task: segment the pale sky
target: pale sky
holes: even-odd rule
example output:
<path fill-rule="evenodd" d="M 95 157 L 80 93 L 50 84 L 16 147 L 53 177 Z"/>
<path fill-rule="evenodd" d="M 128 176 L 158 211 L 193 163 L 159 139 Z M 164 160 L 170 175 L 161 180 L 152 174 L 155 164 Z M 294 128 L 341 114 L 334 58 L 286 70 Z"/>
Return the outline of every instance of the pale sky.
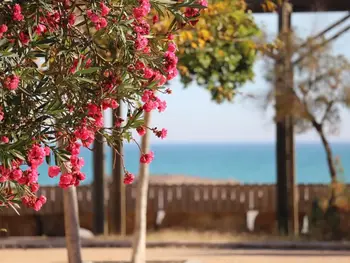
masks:
<path fill-rule="evenodd" d="M 156 113 L 152 116 L 152 124 L 160 128 L 164 127 L 168 129 L 168 138 L 163 141 L 168 143 L 183 142 L 269 142 L 274 141 L 275 135 L 275 127 L 272 119 L 273 115 L 273 111 L 265 112 L 259 107 L 257 102 L 237 97 L 234 103 L 226 103 L 218 105 L 211 101 L 209 92 L 202 88 L 194 85 L 184 90 L 182 84 L 177 80 L 173 80 L 170 85 L 173 90 L 173 94 L 166 96 L 168 107 L 166 111 L 160 114 Z M 341 12 L 337 13 L 321 13 L 315 14 L 307 13 L 299 14 L 294 14 L 292 20 L 293 26 L 297 33 L 302 37 L 317 33 L 321 29 L 325 28 L 331 23 L 344 16 L 346 13 Z M 242 91 L 243 92 L 260 94 L 269 87 L 263 77 L 262 61 L 259 61 L 255 67 L 256 76 L 254 82 L 246 84 Z M 342 113 L 342 120 L 340 132 L 337 136 L 330 137 L 334 141 L 345 141 L 350 142 L 350 111 L 344 109 Z M 274 14 L 255 15 L 257 23 L 267 29 L 268 34 L 275 35 L 277 31 L 277 16 Z M 350 60 L 350 30 L 334 42 L 334 49 L 336 53 L 340 53 L 346 55 Z M 296 136 L 297 141 L 319 141 L 318 136 L 314 132 Z M 153 138 L 151 142 L 158 143 L 159 139 Z"/>

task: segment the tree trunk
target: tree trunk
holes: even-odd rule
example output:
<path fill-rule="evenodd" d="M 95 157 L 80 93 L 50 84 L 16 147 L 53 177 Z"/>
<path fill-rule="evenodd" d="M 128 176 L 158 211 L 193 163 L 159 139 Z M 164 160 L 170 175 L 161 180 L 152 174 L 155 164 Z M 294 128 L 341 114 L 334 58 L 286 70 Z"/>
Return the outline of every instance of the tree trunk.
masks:
<path fill-rule="evenodd" d="M 81 254 L 81 244 L 79 232 L 80 224 L 79 225 L 78 203 L 76 191 L 76 188 L 73 186 L 67 189 L 63 189 L 63 194 L 64 216 L 65 234 L 66 244 L 68 255 L 68 263 L 82 263 Z M 67 172 L 67 169 L 64 163 L 60 166 L 62 174 Z M 64 141 L 59 141 L 59 144 L 62 145 Z"/>
<path fill-rule="evenodd" d="M 327 162 L 331 179 L 331 197 L 329 200 L 329 207 L 334 207 L 334 204 L 336 196 L 335 189 L 337 182 L 337 175 L 333 159 L 333 156 L 331 148 L 329 143 L 324 133 L 322 126 L 314 123 L 314 126 L 319 134 L 326 153 Z"/>
<path fill-rule="evenodd" d="M 76 189 L 73 185 L 72 187 L 63 190 L 64 219 L 65 233 L 66 244 L 68 255 L 68 263 L 82 263 L 81 254 L 81 244 L 79 232 L 80 224 L 79 225 L 78 203 L 77 198 Z M 67 169 L 64 163 L 60 166 L 62 174 L 67 172 Z M 63 141 L 59 141 L 59 145 L 63 145 Z"/>
<path fill-rule="evenodd" d="M 136 209 L 135 214 L 134 238 L 133 242 L 132 263 L 145 263 L 146 259 L 146 243 L 147 205 L 148 182 L 149 180 L 149 165 L 140 163 L 140 166 L 137 184 Z M 142 153 L 148 153 L 150 146 L 150 132 L 151 131 L 147 130 L 146 134 L 142 137 L 141 148 Z M 145 112 L 144 121 L 145 119 L 145 126 L 149 128 L 150 122 L 150 113 Z"/>
<path fill-rule="evenodd" d="M 68 253 L 68 263 L 82 263 L 81 254 L 81 244 L 79 232 L 79 228 L 78 205 L 77 198 L 76 189 L 73 185 L 72 187 L 63 190 L 64 206 L 64 215 L 65 233 L 66 245 Z"/>
<path fill-rule="evenodd" d="M 337 177 L 335 166 L 334 164 L 332 150 L 330 145 L 324 133 L 322 126 L 318 125 L 317 127 L 316 125 L 316 129 L 319 134 L 323 145 L 326 153 L 327 162 L 332 183 L 335 183 L 337 180 L 336 175 Z"/>

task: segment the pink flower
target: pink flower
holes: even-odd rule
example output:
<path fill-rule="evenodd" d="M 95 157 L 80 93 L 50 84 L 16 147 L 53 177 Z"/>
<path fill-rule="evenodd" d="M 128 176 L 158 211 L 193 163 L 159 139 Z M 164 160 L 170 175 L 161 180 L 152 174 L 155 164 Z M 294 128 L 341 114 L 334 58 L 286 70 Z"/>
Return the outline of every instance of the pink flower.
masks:
<path fill-rule="evenodd" d="M 69 187 L 73 185 L 74 183 L 74 179 L 72 175 L 73 174 L 67 173 L 63 174 L 62 174 L 60 178 L 59 185 L 60 187 L 64 189 Z"/>
<path fill-rule="evenodd" d="M 153 151 L 148 152 L 150 153 L 142 154 L 140 158 L 140 163 L 146 164 L 150 164 L 153 160 L 154 159 L 154 155 Z"/>
<path fill-rule="evenodd" d="M 169 43 L 168 47 L 168 51 L 171 52 L 175 52 L 177 47 L 176 48 L 176 44 L 172 42 L 170 43 Z"/>
<path fill-rule="evenodd" d="M 152 110 L 156 109 L 158 104 L 157 103 L 157 102 L 151 100 L 147 102 L 143 105 L 143 109 L 147 112 L 151 112 Z"/>
<path fill-rule="evenodd" d="M 108 99 L 110 98 L 106 99 L 102 102 L 102 106 L 104 110 L 110 108 L 115 109 L 119 107 L 119 105 L 117 101 L 113 99 Z"/>
<path fill-rule="evenodd" d="M 37 183 L 33 183 L 35 184 L 31 184 L 30 187 L 32 192 L 34 193 L 38 191 L 39 189 L 39 184 Z"/>
<path fill-rule="evenodd" d="M 138 34 L 136 39 L 135 42 L 135 49 L 139 51 L 143 50 L 148 44 L 148 39 L 139 34 Z"/>
<path fill-rule="evenodd" d="M 46 200 L 47 200 L 45 196 L 40 196 L 36 201 L 34 204 L 33 208 L 35 211 L 39 211 L 46 202 Z"/>
<path fill-rule="evenodd" d="M 126 172 L 124 176 L 124 184 L 132 184 L 135 178 L 134 174 L 127 172 Z"/>
<path fill-rule="evenodd" d="M 77 155 L 81 152 L 80 151 L 81 144 L 77 142 L 73 142 L 75 143 L 71 143 L 67 148 L 67 152 L 68 151 L 73 155 Z"/>
<path fill-rule="evenodd" d="M 106 6 L 102 1 L 100 4 L 101 11 L 101 15 L 103 16 L 107 16 L 109 14 L 110 10 L 110 8 Z"/>
<path fill-rule="evenodd" d="M 169 39 L 167 40 L 173 40 L 174 39 L 174 35 L 173 34 L 169 34 L 167 38 Z"/>
<path fill-rule="evenodd" d="M 20 80 L 20 77 L 16 75 L 11 75 L 7 77 L 6 78 L 4 82 L 4 85 L 7 89 L 12 90 L 16 90 L 18 88 Z"/>
<path fill-rule="evenodd" d="M 161 138 L 162 139 L 166 138 L 168 131 L 167 130 L 163 128 L 162 130 L 157 133 L 157 136 Z"/>
<path fill-rule="evenodd" d="M 147 79 L 149 79 L 153 77 L 154 73 L 155 72 L 151 69 L 146 67 L 144 70 L 144 77 Z"/>
<path fill-rule="evenodd" d="M 151 51 L 150 46 L 146 46 L 143 50 L 144 55 L 145 54 L 149 54 Z"/>
<path fill-rule="evenodd" d="M 37 183 L 38 179 L 38 173 L 36 169 L 30 168 L 26 170 L 25 173 L 27 177 L 27 182 L 28 184 Z"/>
<path fill-rule="evenodd" d="M 95 25 L 96 29 L 98 30 L 106 27 L 107 25 L 108 24 L 106 19 L 104 18 L 100 18 L 98 24 L 98 26 Z"/>
<path fill-rule="evenodd" d="M 154 81 L 158 81 L 158 86 L 161 86 L 165 84 L 167 80 L 167 79 L 163 74 L 158 71 L 156 71 L 154 77 L 153 81 L 154 79 Z"/>
<path fill-rule="evenodd" d="M 21 6 L 19 4 L 15 4 L 13 8 L 13 20 L 17 21 L 21 21 L 25 18 L 24 17 L 21 12 L 22 10 L 21 11 Z"/>
<path fill-rule="evenodd" d="M 45 155 L 45 150 L 38 145 L 36 144 L 35 143 L 29 151 L 28 154 L 28 160 L 30 164 L 31 167 L 35 168 L 39 166 L 43 163 Z"/>
<path fill-rule="evenodd" d="M 158 107 L 157 107 L 159 112 L 161 112 L 165 111 L 165 110 L 167 106 L 166 101 L 162 101 L 158 100 Z"/>
<path fill-rule="evenodd" d="M 34 205 L 33 208 L 35 211 L 38 211 L 42 208 L 43 204 L 40 200 L 37 200 Z"/>
<path fill-rule="evenodd" d="M 76 15 L 72 13 L 68 16 L 68 24 L 72 26 L 75 24 L 76 19 Z"/>
<path fill-rule="evenodd" d="M 94 23 L 98 23 L 99 21 L 99 16 L 91 11 L 92 10 L 87 10 L 87 12 L 86 12 L 89 19 Z"/>
<path fill-rule="evenodd" d="M 137 70 L 141 70 L 145 68 L 145 64 L 142 62 L 138 60 L 135 64 L 135 69 Z"/>
<path fill-rule="evenodd" d="M 85 174 L 80 171 L 78 171 L 74 173 L 74 176 L 80 181 L 85 180 L 86 177 Z"/>
<path fill-rule="evenodd" d="M 19 38 L 22 44 L 24 45 L 28 45 L 30 38 L 29 40 L 29 35 L 23 32 L 20 32 L 19 34 Z"/>
<path fill-rule="evenodd" d="M 39 199 L 44 205 L 47 201 L 47 198 L 45 196 L 41 195 L 39 198 Z"/>
<path fill-rule="evenodd" d="M 167 79 L 168 80 L 170 80 L 174 78 L 178 75 L 178 71 L 175 67 L 174 69 L 168 71 L 167 74 L 168 72 Z"/>
<path fill-rule="evenodd" d="M 208 7 L 208 3 L 207 0 L 199 0 L 198 3 L 203 6 L 206 7 Z"/>
<path fill-rule="evenodd" d="M 158 15 L 154 15 L 152 19 L 153 24 L 157 23 L 159 20 L 159 19 Z"/>
<path fill-rule="evenodd" d="M 11 175 L 11 179 L 13 180 L 17 180 L 16 181 L 20 179 L 21 178 L 23 173 L 22 174 L 22 170 L 18 169 L 14 169 L 16 170 L 12 171 Z"/>
<path fill-rule="evenodd" d="M 0 33 L 4 33 L 7 32 L 8 28 L 6 24 L 2 24 L 1 26 L 0 24 Z"/>
<path fill-rule="evenodd" d="M 151 90 L 145 90 L 143 93 L 142 98 L 141 96 L 141 100 L 144 102 L 147 102 L 152 99 L 154 98 L 154 92 Z"/>
<path fill-rule="evenodd" d="M 146 128 L 143 126 L 139 126 L 141 127 L 137 127 L 136 130 L 139 135 L 142 136 L 146 134 Z"/>
<path fill-rule="evenodd" d="M 72 165 L 73 168 L 77 168 L 79 169 L 84 166 L 84 159 L 82 157 L 74 156 L 75 155 L 71 156 L 70 161 Z"/>
<path fill-rule="evenodd" d="M 117 101 L 113 99 L 112 98 L 110 104 L 112 109 L 115 109 L 119 107 L 119 105 Z"/>
<path fill-rule="evenodd" d="M 136 19 L 139 20 L 146 16 L 147 14 L 147 10 L 145 10 L 145 9 L 141 7 L 138 7 L 133 9 L 133 14 Z"/>
<path fill-rule="evenodd" d="M 8 28 L 7 25 L 3 24 L 1 25 L 0 26 L 0 38 L 2 38 L 4 33 L 7 32 Z"/>
<path fill-rule="evenodd" d="M 50 178 L 52 178 L 58 176 L 61 171 L 60 167 L 56 166 L 50 166 L 48 170 L 48 174 Z"/>
<path fill-rule="evenodd" d="M 6 136 L 2 136 L 1 138 L 1 142 L 5 143 L 9 143 L 9 138 Z"/>
<path fill-rule="evenodd" d="M 41 35 L 42 33 L 46 32 L 47 29 L 45 25 L 41 24 L 39 24 L 35 27 L 35 31 L 37 35 Z"/>

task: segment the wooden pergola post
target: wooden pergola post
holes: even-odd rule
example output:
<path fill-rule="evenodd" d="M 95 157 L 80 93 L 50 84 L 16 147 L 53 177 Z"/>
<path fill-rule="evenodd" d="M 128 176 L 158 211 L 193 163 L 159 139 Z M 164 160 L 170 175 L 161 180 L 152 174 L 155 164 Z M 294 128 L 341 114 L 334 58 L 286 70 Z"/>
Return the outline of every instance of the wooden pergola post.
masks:
<path fill-rule="evenodd" d="M 288 235 L 299 235 L 297 187 L 295 181 L 295 152 L 293 115 L 287 112 L 291 109 L 286 108 L 286 104 L 292 105 L 292 100 L 293 80 L 293 66 L 291 61 L 293 52 L 292 47 L 291 25 L 292 5 L 286 0 L 279 9 L 278 20 L 280 39 L 284 44 L 282 52 L 276 62 L 275 68 L 276 72 L 276 136 L 276 152 L 277 174 L 276 195 L 277 205 L 276 214 L 279 234 Z"/>

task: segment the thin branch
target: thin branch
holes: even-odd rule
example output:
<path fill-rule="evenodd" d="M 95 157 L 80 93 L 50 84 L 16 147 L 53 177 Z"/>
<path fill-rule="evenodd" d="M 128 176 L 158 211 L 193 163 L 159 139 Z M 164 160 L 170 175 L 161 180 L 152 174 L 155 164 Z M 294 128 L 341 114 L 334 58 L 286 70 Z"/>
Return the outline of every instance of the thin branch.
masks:
<path fill-rule="evenodd" d="M 315 51 L 320 48 L 326 45 L 330 42 L 334 40 L 349 30 L 350 30 L 350 25 L 348 26 L 330 38 L 325 40 L 319 44 L 314 46 L 310 48 L 307 53 L 305 53 L 302 55 L 297 59 L 293 62 L 292 63 L 293 66 L 295 66 L 298 64 L 307 57 Z"/>

